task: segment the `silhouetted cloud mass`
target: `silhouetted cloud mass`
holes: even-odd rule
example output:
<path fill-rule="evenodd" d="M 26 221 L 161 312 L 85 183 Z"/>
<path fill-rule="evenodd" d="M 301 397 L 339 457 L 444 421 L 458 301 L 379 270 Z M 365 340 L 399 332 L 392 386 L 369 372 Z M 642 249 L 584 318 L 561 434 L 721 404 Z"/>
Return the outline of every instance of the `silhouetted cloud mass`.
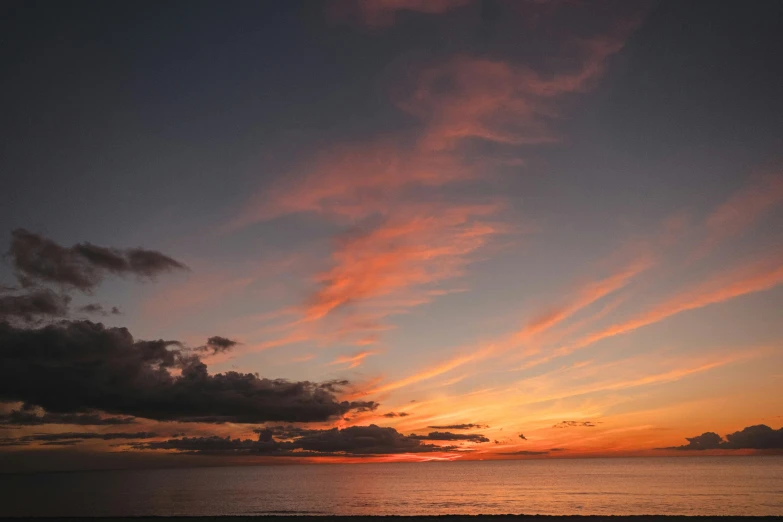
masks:
<path fill-rule="evenodd" d="M 668 447 L 659 449 L 692 450 L 739 449 L 783 449 L 783 428 L 775 430 L 763 424 L 746 427 L 742 430 L 726 435 L 726 440 L 714 432 L 706 432 L 698 436 L 687 438 L 688 444 L 680 446 Z"/>
<path fill-rule="evenodd" d="M 353 454 L 376 454 L 439 451 L 440 447 L 421 443 L 420 439 L 410 436 L 404 436 L 392 428 L 385 428 L 374 425 L 349 427 L 342 430 L 332 429 L 309 434 L 297 440 L 296 444 L 304 450 L 333 453 L 342 452 Z"/>
<path fill-rule="evenodd" d="M 426 435 L 410 435 L 411 438 L 418 440 L 449 441 L 468 441 L 480 443 L 489 442 L 489 439 L 483 435 L 479 434 L 457 434 L 449 432 L 432 432 Z"/>
<path fill-rule="evenodd" d="M 706 432 L 698 436 L 687 438 L 689 444 L 677 447 L 673 447 L 670 449 L 693 450 L 698 450 L 719 449 L 723 441 L 722 437 L 716 433 L 712 432 Z"/>
<path fill-rule="evenodd" d="M 137 422 L 133 417 L 103 417 L 97 413 L 52 413 L 46 412 L 40 415 L 34 411 L 23 410 L 14 410 L 8 413 L 0 414 L 0 426 L 8 425 L 19 426 L 33 426 L 49 424 L 84 425 L 125 425 Z"/>
<path fill-rule="evenodd" d="M 520 439 L 525 440 L 529 440 L 524 436 L 525 435 L 520 433 L 518 436 Z"/>
<path fill-rule="evenodd" d="M 0 445 L 9 446 L 20 446 L 40 442 L 46 445 L 72 445 L 87 440 L 147 439 L 157 437 L 159 434 L 152 432 L 140 432 L 130 433 L 124 432 L 104 433 L 82 432 L 69 432 L 65 433 L 37 434 L 11 439 L 10 438 L 0 439 Z"/>
<path fill-rule="evenodd" d="M 374 410 L 378 403 L 338 401 L 335 395 L 348 381 L 330 381 L 322 383 L 261 378 L 256 374 L 232 372 L 210 375 L 205 364 L 177 341 L 163 340 L 146 341 L 136 340 L 126 328 L 108 328 L 90 321 L 63 321 L 40 328 L 21 328 L 0 321 L 0 401 L 16 401 L 41 407 L 51 413 L 79 413 L 87 410 L 173 421 L 228 422 L 249 423 L 274 421 L 291 422 L 322 421 L 354 411 Z"/>
<path fill-rule="evenodd" d="M 257 440 L 223 438 L 215 436 L 207 437 L 187 437 L 162 441 L 131 443 L 132 448 L 143 450 L 172 450 L 183 453 L 205 455 L 221 455 L 252 454 L 270 456 L 316 456 L 347 455 L 364 456 L 384 454 L 417 453 L 454 450 L 453 446 L 440 446 L 423 443 L 419 439 L 401 434 L 393 428 L 371 425 L 349 427 L 341 430 L 336 428 L 319 430 L 285 426 L 275 426 L 258 429 L 259 436 Z"/>
<path fill-rule="evenodd" d="M 410 413 L 404 412 L 389 412 L 382 415 L 385 416 L 383 417 L 390 418 L 401 417 L 405 417 L 410 415 Z"/>
<path fill-rule="evenodd" d="M 220 336 L 213 336 L 208 339 L 206 344 L 197 348 L 197 351 L 213 354 L 224 353 L 231 351 L 239 342 Z"/>
<path fill-rule="evenodd" d="M 284 440 L 289 440 L 299 438 L 304 436 L 318 433 L 320 430 L 291 425 L 284 426 L 278 425 L 274 426 L 266 426 L 252 430 L 259 435 L 259 441 L 269 441 L 273 439 Z"/>
<path fill-rule="evenodd" d="M 553 426 L 553 428 L 561 428 L 582 427 L 596 427 L 597 423 L 590 421 L 561 421 L 561 422 Z"/>
<path fill-rule="evenodd" d="M 164 272 L 188 269 L 185 265 L 159 252 L 140 248 L 130 249 L 119 249 L 99 246 L 88 243 L 81 243 L 68 247 L 64 247 L 49 239 L 22 228 L 13 231 L 11 244 L 8 254 L 20 282 L 24 286 L 31 286 L 37 283 L 53 283 L 71 287 L 88 293 L 99 284 L 107 273 L 118 275 L 133 275 L 150 278 Z"/>
<path fill-rule="evenodd" d="M 83 313 L 95 315 L 105 316 L 112 315 L 120 315 L 120 310 L 115 306 L 110 309 L 111 310 L 106 310 L 103 306 L 97 303 L 91 303 L 86 305 L 79 308 L 78 310 Z"/>
<path fill-rule="evenodd" d="M 482 429 L 489 428 L 489 425 L 475 424 L 469 423 L 471 424 L 455 424 L 451 425 L 431 426 L 427 427 L 431 429 L 442 430 L 459 430 L 478 429 Z"/>
<path fill-rule="evenodd" d="M 524 456 L 528 456 L 545 455 L 549 453 L 549 451 L 539 451 L 523 450 L 519 450 L 521 451 L 498 453 L 501 455 L 507 455 L 511 456 L 515 455 Z"/>
<path fill-rule="evenodd" d="M 765 425 L 756 425 L 747 427 L 742 430 L 726 435 L 726 447 L 733 449 L 783 449 L 783 428 L 775 430 Z"/>
<path fill-rule="evenodd" d="M 71 300 L 69 296 L 59 294 L 49 289 L 37 288 L 27 293 L 19 294 L 0 294 L 0 321 L 5 320 L 29 323 L 44 319 L 58 318 L 65 317 L 68 312 L 68 306 Z"/>

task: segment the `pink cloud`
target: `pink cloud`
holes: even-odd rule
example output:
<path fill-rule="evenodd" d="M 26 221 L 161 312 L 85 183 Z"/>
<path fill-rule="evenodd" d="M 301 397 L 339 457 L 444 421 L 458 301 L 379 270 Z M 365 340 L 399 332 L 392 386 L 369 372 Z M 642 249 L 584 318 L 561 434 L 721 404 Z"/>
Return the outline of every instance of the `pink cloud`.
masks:
<path fill-rule="evenodd" d="M 762 218 L 776 207 L 783 204 L 783 175 L 777 174 L 762 177 L 754 183 L 735 193 L 729 199 L 714 210 L 707 218 L 705 224 L 708 235 L 694 255 L 697 258 L 702 257 L 722 242 L 738 236 L 753 226 Z"/>
<path fill-rule="evenodd" d="M 399 218 L 392 218 L 382 225 L 367 232 L 347 236 L 339 242 L 332 255 L 333 267 L 317 276 L 321 286 L 309 299 L 305 316 L 309 319 L 319 319 L 339 307 L 361 300 L 390 295 L 409 288 L 430 284 L 461 275 L 471 253 L 484 245 L 489 238 L 500 231 L 490 223 L 483 222 L 482 218 L 496 209 L 494 205 L 441 208 L 439 213 L 436 207 L 425 214 Z"/>
<path fill-rule="evenodd" d="M 557 101 L 564 95 L 586 91 L 593 87 L 604 71 L 607 58 L 623 48 L 626 34 L 596 37 L 578 42 L 583 59 L 576 70 L 549 75 L 541 74 L 526 66 L 506 61 L 462 55 L 422 70 L 407 93 L 397 95 L 397 104 L 401 109 L 422 119 L 426 124 L 419 144 L 423 150 L 438 151 L 453 149 L 462 139 L 479 139 L 511 145 L 551 143 L 559 141 L 560 137 L 551 123 L 561 116 Z"/>
<path fill-rule="evenodd" d="M 355 368 L 359 366 L 363 363 L 364 359 L 372 355 L 380 353 L 376 351 L 365 350 L 351 355 L 342 355 L 338 357 L 333 361 L 328 364 L 333 365 L 343 365 L 348 364 L 347 368 L 351 369 Z"/>
<path fill-rule="evenodd" d="M 443 187 L 448 184 L 475 178 L 478 174 L 452 154 L 428 154 L 409 149 L 391 140 L 383 140 L 365 145 L 342 146 L 318 156 L 300 167 L 302 174 L 289 176 L 277 184 L 256 195 L 227 228 L 239 228 L 256 222 L 296 213 L 319 213 L 341 218 L 356 219 L 376 213 L 387 213 L 395 210 L 395 202 L 412 191 L 429 188 Z"/>

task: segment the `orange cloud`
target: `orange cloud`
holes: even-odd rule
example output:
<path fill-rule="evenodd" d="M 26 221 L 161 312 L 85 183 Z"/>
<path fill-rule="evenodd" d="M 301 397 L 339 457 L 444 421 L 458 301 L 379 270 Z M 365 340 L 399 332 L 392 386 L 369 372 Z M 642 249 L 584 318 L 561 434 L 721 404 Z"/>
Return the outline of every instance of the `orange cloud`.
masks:
<path fill-rule="evenodd" d="M 777 206 L 783 203 L 783 175 L 778 174 L 763 177 L 756 183 L 736 193 L 709 215 L 706 221 L 707 237 L 694 256 L 701 257 L 725 240 L 738 236 L 751 227 L 767 213 Z"/>
<path fill-rule="evenodd" d="M 487 176 L 474 157 L 471 163 L 455 145 L 464 138 L 477 138 L 511 144 L 547 142 L 556 139 L 549 126 L 557 112 L 554 102 L 564 94 L 587 90 L 602 73 L 606 58 L 621 48 L 630 28 L 613 22 L 610 36 L 585 38 L 569 37 L 569 53 L 577 58 L 578 65 L 561 74 L 543 75 L 527 67 L 496 60 L 459 55 L 417 75 L 410 93 L 397 97 L 398 107 L 422 119 L 421 139 L 387 138 L 364 144 L 336 148 L 305 163 L 300 170 L 256 196 L 226 228 L 231 229 L 296 213 L 312 213 L 342 222 L 359 223 L 367 231 L 340 236 L 331 257 L 332 267 L 316 276 L 319 286 L 303 304 L 303 323 L 310 323 L 329 317 L 351 305 L 373 306 L 383 299 L 409 303 L 390 311 L 372 311 L 374 320 L 434 299 L 427 286 L 462 275 L 475 252 L 505 228 L 489 219 L 499 211 L 500 204 L 468 204 L 477 198 L 465 198 L 462 203 L 444 203 L 444 189 Z M 432 0 L 420 2 L 408 0 L 379 0 L 347 3 L 375 22 L 403 10 L 437 14 L 464 5 L 467 1 Z M 544 321 L 555 324 L 574 311 L 562 310 Z M 377 336 L 361 335 L 353 344 L 364 345 L 376 343 Z M 284 342 L 301 339 L 304 334 L 288 335 Z M 280 344 L 274 340 L 262 344 L 266 347 Z M 322 338 L 333 338 L 334 331 Z"/>
<path fill-rule="evenodd" d="M 632 278 L 652 266 L 652 261 L 646 257 L 640 257 L 619 272 L 599 281 L 589 283 L 579 290 L 574 301 L 552 312 L 535 319 L 519 332 L 482 345 L 471 353 L 465 354 L 459 354 L 439 364 L 416 373 L 410 376 L 369 390 L 366 394 L 384 393 L 439 376 L 470 363 L 476 363 L 509 350 L 558 324 L 573 314 L 626 285 Z M 442 385 L 446 386 L 454 382 L 448 381 Z"/>
<path fill-rule="evenodd" d="M 322 284 L 308 302 L 305 317 L 309 320 L 322 318 L 337 308 L 358 301 L 392 294 L 409 288 L 441 281 L 461 274 L 470 254 L 485 244 L 488 238 L 499 232 L 497 227 L 481 221 L 481 217 L 494 211 L 497 207 L 491 205 L 432 209 L 424 215 L 391 220 L 368 232 L 344 237 L 332 255 L 334 267 L 316 277 Z"/>
<path fill-rule="evenodd" d="M 621 36 L 603 37 L 579 41 L 585 58 L 576 71 L 548 76 L 544 76 L 527 67 L 506 62 L 468 56 L 459 56 L 421 72 L 411 92 L 398 98 L 398 107 L 426 121 L 426 128 L 420 143 L 423 150 L 440 151 L 453 148 L 460 139 L 473 138 L 508 144 L 535 144 L 559 141 L 559 136 L 551 129 L 551 121 L 559 115 L 554 100 L 565 94 L 587 91 L 603 73 L 606 58 L 622 49 L 626 36 L 625 31 Z"/>
<path fill-rule="evenodd" d="M 371 355 L 373 355 L 380 353 L 376 351 L 362 351 L 352 355 L 342 355 L 337 358 L 333 361 L 328 364 L 332 365 L 343 364 L 349 364 L 348 369 L 351 369 L 360 366 L 365 358 Z"/>
<path fill-rule="evenodd" d="M 478 173 L 451 154 L 427 154 L 409 150 L 392 140 L 382 140 L 375 143 L 339 147 L 301 166 L 302 175 L 291 174 L 278 184 L 259 194 L 248 203 L 240 214 L 228 225 L 228 229 L 239 228 L 256 222 L 294 213 L 310 212 L 351 219 L 358 219 L 377 213 L 385 214 L 396 211 L 394 202 L 407 191 L 441 187 L 447 184 L 474 178 Z"/>
<path fill-rule="evenodd" d="M 571 302 L 540 315 L 529 322 L 517 335 L 517 339 L 522 342 L 555 326 L 582 309 L 626 286 L 631 279 L 652 266 L 652 260 L 646 257 L 638 259 L 622 270 L 602 280 L 589 283 L 578 291 L 575 299 Z"/>
<path fill-rule="evenodd" d="M 402 379 L 383 385 L 368 390 L 365 395 L 384 393 L 426 380 L 446 373 L 465 364 L 483 359 L 495 351 L 495 347 L 490 345 L 472 353 L 457 356 L 445 362 Z"/>
<path fill-rule="evenodd" d="M 570 398 L 594 393 L 620 390 L 677 381 L 689 376 L 767 354 L 772 350 L 764 347 L 726 355 L 719 358 L 712 356 L 707 360 L 692 362 L 685 360 L 668 359 L 668 363 L 678 367 L 635 377 L 621 377 L 643 368 L 647 368 L 655 364 L 653 360 L 661 354 L 655 354 L 616 361 L 598 366 L 586 365 L 575 365 L 521 381 L 521 391 L 530 398 L 515 405 L 527 405 Z M 590 380 L 589 384 L 580 385 L 569 387 L 569 381 L 576 382 Z M 609 376 L 608 380 L 602 382 L 595 380 L 601 376 Z M 572 373 L 571 379 L 566 379 L 563 374 Z"/>
<path fill-rule="evenodd" d="M 783 283 L 783 266 L 778 255 L 769 260 L 765 260 L 740 267 L 728 273 L 720 275 L 692 290 L 681 293 L 649 311 L 634 318 L 586 336 L 575 343 L 557 350 L 553 355 L 558 356 L 568 354 L 604 339 L 631 332 L 639 328 L 656 323 L 679 313 L 726 301 L 744 295 L 770 289 Z"/>

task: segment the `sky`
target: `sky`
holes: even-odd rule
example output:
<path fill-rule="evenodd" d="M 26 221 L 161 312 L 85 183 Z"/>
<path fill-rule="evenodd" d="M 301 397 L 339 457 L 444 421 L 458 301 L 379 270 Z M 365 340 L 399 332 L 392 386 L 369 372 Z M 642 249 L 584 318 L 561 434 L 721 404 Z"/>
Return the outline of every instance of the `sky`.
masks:
<path fill-rule="evenodd" d="M 4 255 L 0 273 L 0 462 L 8 470 L 324 462 L 365 462 L 769 453 L 783 450 L 783 76 L 777 51 L 783 44 L 783 6 L 780 2 L 507 0 L 336 0 L 328 2 L 5 2 L 0 15 L 0 133 L 0 214 Z"/>

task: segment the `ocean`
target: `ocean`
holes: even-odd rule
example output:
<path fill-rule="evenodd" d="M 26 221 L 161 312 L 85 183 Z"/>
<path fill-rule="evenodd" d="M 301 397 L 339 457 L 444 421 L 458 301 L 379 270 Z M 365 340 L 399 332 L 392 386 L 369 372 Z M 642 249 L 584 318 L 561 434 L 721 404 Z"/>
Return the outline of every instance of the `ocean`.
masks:
<path fill-rule="evenodd" d="M 621 515 L 654 514 L 689 515 L 783 515 L 783 456 L 735 457 L 619 458 L 411 463 L 292 465 L 106 471 L 0 475 L 0 516 L 81 516 L 319 514 L 369 515 L 502 514 L 598 514 Z"/>

